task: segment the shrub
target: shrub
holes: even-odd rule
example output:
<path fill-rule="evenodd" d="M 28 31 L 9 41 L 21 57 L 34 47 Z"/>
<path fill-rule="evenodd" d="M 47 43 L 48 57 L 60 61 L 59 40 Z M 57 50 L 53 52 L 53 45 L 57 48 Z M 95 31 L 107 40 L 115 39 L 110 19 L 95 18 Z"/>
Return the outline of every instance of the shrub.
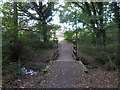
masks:
<path fill-rule="evenodd" d="M 99 53 L 95 56 L 96 60 L 103 64 L 105 64 L 108 60 L 108 58 L 105 52 L 100 52 L 102 53 Z"/>
<path fill-rule="evenodd" d="M 17 77 L 22 74 L 21 70 L 19 69 L 21 69 L 19 64 L 15 62 L 11 62 L 11 63 L 5 66 L 2 66 L 2 75 L 4 79 L 3 83 L 13 82 L 15 78 L 19 78 Z"/>
<path fill-rule="evenodd" d="M 80 43 L 79 44 L 79 50 L 84 52 L 95 57 L 97 61 L 103 64 L 104 65 L 104 69 L 109 70 L 113 70 L 111 69 L 116 70 L 116 68 L 118 68 L 120 64 L 119 61 L 120 63 L 119 59 L 118 50 L 118 46 L 120 45 L 116 44 L 109 44 L 105 46 L 95 45 L 97 46 L 95 46 L 91 44 L 88 44 L 84 43 L 86 44 Z"/>
<path fill-rule="evenodd" d="M 39 47 L 43 49 L 50 49 L 54 47 L 54 46 L 53 42 L 49 41 L 47 42 L 41 42 Z"/>
<path fill-rule="evenodd" d="M 74 31 L 73 31 L 66 31 L 64 34 L 65 41 L 66 40 L 70 42 L 72 42 L 75 38 L 76 40 L 75 33 Z"/>
<path fill-rule="evenodd" d="M 107 61 L 103 67 L 105 70 L 117 70 L 118 68 L 115 62 L 113 61 L 115 60 L 111 60 L 108 54 L 108 57 L 109 61 Z"/>

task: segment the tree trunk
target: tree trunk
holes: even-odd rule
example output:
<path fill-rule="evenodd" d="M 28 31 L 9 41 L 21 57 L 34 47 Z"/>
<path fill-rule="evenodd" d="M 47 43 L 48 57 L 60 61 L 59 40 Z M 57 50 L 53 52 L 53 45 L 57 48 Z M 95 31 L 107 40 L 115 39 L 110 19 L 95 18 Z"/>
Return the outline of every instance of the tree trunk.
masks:
<path fill-rule="evenodd" d="M 118 5 L 117 7 L 117 2 L 113 2 L 112 5 L 114 9 L 113 9 L 115 21 L 118 27 L 117 26 L 118 30 L 118 44 L 120 44 L 120 37 L 119 39 L 120 33 L 120 10 L 118 9 L 120 9 Z M 120 60 L 119 56 L 117 61 L 118 63 L 119 62 L 118 64 L 117 62 L 118 67 L 118 69 L 119 67 L 120 69 Z M 120 49 L 118 45 L 118 56 L 120 53 L 119 49 Z"/>
<path fill-rule="evenodd" d="M 106 32 L 103 28 L 103 2 L 98 2 L 97 5 L 98 3 L 99 11 L 98 13 L 100 17 L 99 21 L 100 19 L 99 24 L 100 31 L 98 32 L 100 32 L 99 39 L 100 39 L 100 43 L 101 45 L 105 45 L 106 41 Z"/>
<path fill-rule="evenodd" d="M 43 25 L 43 36 L 44 42 L 47 42 L 48 40 L 48 36 L 47 33 L 48 35 L 47 28 L 47 24 L 45 22 Z"/>
<path fill-rule="evenodd" d="M 18 23 L 18 19 L 17 6 L 17 2 L 13 2 L 14 15 L 13 18 L 14 16 L 13 20 L 15 29 L 14 28 L 16 37 L 17 39 L 17 35 Z"/>
<path fill-rule="evenodd" d="M 96 40 L 97 42 L 96 37 L 96 30 L 95 25 L 96 24 L 92 23 L 92 20 L 91 23 L 93 31 L 93 44 L 96 45 Z"/>
<path fill-rule="evenodd" d="M 118 5 L 117 7 L 117 2 L 113 2 L 112 4 L 114 8 L 113 10 L 115 19 L 116 24 L 117 22 L 118 28 L 118 34 L 120 34 L 120 9 Z"/>
<path fill-rule="evenodd" d="M 44 42 L 47 42 L 48 40 L 47 29 L 45 27 L 43 31 Z"/>
<path fill-rule="evenodd" d="M 94 23 L 92 19 L 90 22 L 93 30 L 93 42 L 94 46 L 96 43 L 96 39 L 95 34 L 96 34 L 95 21 Z M 90 6 L 88 2 L 85 2 L 86 10 L 89 16 L 92 16 L 92 11 L 90 10 Z M 95 16 L 96 14 L 94 10 L 94 12 Z M 95 10 L 95 8 L 93 9 Z"/>
<path fill-rule="evenodd" d="M 102 31 L 103 35 L 103 44 L 105 47 L 106 43 L 106 31 L 104 30 Z"/>
<path fill-rule="evenodd" d="M 14 28 L 13 31 L 14 29 L 13 38 L 14 38 L 12 42 L 15 44 L 11 47 L 12 48 L 13 56 L 14 60 L 12 61 L 17 61 L 19 57 L 19 53 L 18 42 L 18 29 L 17 31 L 18 27 L 18 19 L 17 6 L 17 2 L 13 2 L 13 9 L 14 11 L 13 18 L 14 16 L 13 20 L 14 24 Z"/>

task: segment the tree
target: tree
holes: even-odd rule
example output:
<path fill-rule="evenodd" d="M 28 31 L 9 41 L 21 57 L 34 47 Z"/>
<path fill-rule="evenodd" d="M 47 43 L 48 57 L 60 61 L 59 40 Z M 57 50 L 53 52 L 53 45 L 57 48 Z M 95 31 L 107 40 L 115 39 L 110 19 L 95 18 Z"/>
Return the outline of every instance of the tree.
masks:
<path fill-rule="evenodd" d="M 18 60 L 19 56 L 18 47 L 18 38 L 17 40 L 18 36 L 18 15 L 17 6 L 17 2 L 13 2 L 13 11 L 14 9 L 13 18 L 14 27 L 14 31 L 13 36 L 14 34 L 13 38 L 14 40 L 10 42 L 14 43 L 14 47 L 13 45 L 11 48 L 13 52 L 14 61 Z"/>
<path fill-rule="evenodd" d="M 19 11 L 21 11 L 23 15 L 27 16 L 28 17 L 30 18 L 28 19 L 36 20 L 39 24 L 39 29 L 41 30 L 42 28 L 43 31 L 43 35 L 45 43 L 47 40 L 48 42 L 47 33 L 48 31 L 46 27 L 47 23 L 51 21 L 52 19 L 54 9 L 55 11 L 54 6 L 54 2 L 47 2 L 47 4 L 43 4 L 43 2 L 25 2 L 23 3 L 19 2 L 18 7 L 19 7 Z M 35 11 L 35 13 L 32 13 L 32 11 Z M 30 11 L 31 9 L 31 13 Z"/>
<path fill-rule="evenodd" d="M 2 45 L 3 49 L 3 55 L 5 51 L 5 55 L 7 53 L 9 53 L 9 57 L 13 57 L 13 60 L 11 61 L 17 61 L 19 57 L 18 48 L 18 38 L 17 40 L 18 34 L 18 21 L 17 6 L 17 2 L 10 3 L 8 1 L 6 4 L 5 2 L 2 8 L 3 17 L 2 18 L 2 23 L 3 31 L 2 29 L 3 33 L 2 32 L 3 40 L 3 47 Z M 4 57 L 4 55 L 2 56 Z M 6 57 L 8 57 L 7 55 Z"/>
<path fill-rule="evenodd" d="M 120 9 L 118 5 L 120 3 L 114 2 L 112 2 L 111 7 L 114 14 L 114 20 L 118 26 L 119 34 L 120 32 Z"/>
<path fill-rule="evenodd" d="M 93 32 L 94 43 L 95 43 L 99 42 L 100 44 L 105 45 L 106 36 L 106 32 L 104 28 L 104 24 L 105 20 L 104 19 L 105 11 L 104 7 L 105 8 L 107 4 L 103 2 L 89 2 L 91 3 L 85 2 L 71 2 L 73 3 L 68 3 L 64 6 L 66 7 L 68 6 L 67 10 L 66 11 L 62 11 L 61 13 L 62 15 L 61 14 L 62 17 L 61 17 L 62 19 L 61 20 L 65 22 L 66 21 L 68 20 L 65 20 L 69 18 L 70 20 L 67 21 L 71 21 L 71 18 L 75 17 L 74 18 L 73 20 L 72 18 L 72 22 L 74 21 L 75 23 L 76 17 L 78 22 L 82 22 L 82 23 L 87 25 L 85 26 L 88 26 L 92 28 Z M 72 10 L 71 12 L 69 9 L 71 8 L 71 7 L 75 9 L 74 11 Z M 70 11 L 70 12 L 67 13 L 67 11 Z M 65 15 L 64 17 L 62 16 L 63 15 Z"/>
<path fill-rule="evenodd" d="M 114 14 L 114 19 L 112 19 L 116 22 L 118 30 L 118 45 L 120 40 L 120 38 L 119 40 L 120 32 L 120 9 L 118 5 L 120 3 L 114 2 L 112 2 L 111 7 Z M 117 61 L 119 62 L 117 63 L 119 68 L 120 63 L 120 59 L 119 56 L 118 57 L 117 59 L 119 59 Z M 118 49 L 118 55 L 120 54 L 120 52 Z M 119 45 L 118 48 L 119 49 Z"/>

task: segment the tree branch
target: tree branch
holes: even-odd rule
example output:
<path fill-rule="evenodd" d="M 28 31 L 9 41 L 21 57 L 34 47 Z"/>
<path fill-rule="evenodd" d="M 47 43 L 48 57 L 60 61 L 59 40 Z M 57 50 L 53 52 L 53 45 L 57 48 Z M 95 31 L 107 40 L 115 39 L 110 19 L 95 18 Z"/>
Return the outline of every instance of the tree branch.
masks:
<path fill-rule="evenodd" d="M 37 21 L 38 18 L 34 16 L 33 17 L 33 13 L 32 15 L 28 10 L 24 9 L 26 8 L 22 9 L 21 7 L 23 7 L 18 5 L 18 9 L 19 8 L 21 9 L 18 11 L 21 11 L 27 14 L 27 16 L 31 18 L 32 19 L 36 19 Z"/>
<path fill-rule="evenodd" d="M 71 2 L 73 3 L 79 7 L 84 11 L 86 11 L 81 5 L 76 2 Z"/>

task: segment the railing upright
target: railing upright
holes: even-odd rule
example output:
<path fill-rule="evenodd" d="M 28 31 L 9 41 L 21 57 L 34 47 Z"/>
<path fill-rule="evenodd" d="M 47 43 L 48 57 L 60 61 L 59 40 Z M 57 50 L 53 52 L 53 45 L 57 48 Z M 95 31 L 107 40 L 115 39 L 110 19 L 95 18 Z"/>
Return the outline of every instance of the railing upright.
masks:
<path fill-rule="evenodd" d="M 54 40 L 55 45 L 54 54 L 54 60 L 56 60 L 59 54 L 58 51 L 59 51 L 58 40 Z"/>
<path fill-rule="evenodd" d="M 73 54 L 72 54 L 75 59 L 78 60 L 79 60 L 77 53 L 77 41 L 75 40 L 73 40 Z"/>

